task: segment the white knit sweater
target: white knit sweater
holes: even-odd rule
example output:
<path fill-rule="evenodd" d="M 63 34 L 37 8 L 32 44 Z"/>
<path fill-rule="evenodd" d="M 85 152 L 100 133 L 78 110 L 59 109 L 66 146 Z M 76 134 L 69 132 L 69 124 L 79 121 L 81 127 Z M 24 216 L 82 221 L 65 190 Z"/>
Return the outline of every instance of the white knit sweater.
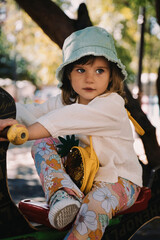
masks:
<path fill-rule="evenodd" d="M 134 140 L 130 123 L 127 113 L 124 106 L 124 100 L 116 93 L 112 93 L 110 94 L 105 94 L 95 98 L 88 105 L 84 105 L 76 103 L 71 105 L 62 105 L 61 94 L 51 98 L 43 104 L 23 104 L 17 103 L 17 120 L 24 124 L 29 125 L 35 122 L 38 122 L 44 126 L 50 133 L 54 137 L 76 134 L 83 143 L 89 145 L 89 136 L 92 135 L 93 146 L 100 162 L 100 166 L 95 178 L 96 181 L 101 181 L 113 183 L 118 182 L 118 176 L 125 178 L 142 187 L 142 169 L 140 164 L 134 151 L 133 144 Z"/>

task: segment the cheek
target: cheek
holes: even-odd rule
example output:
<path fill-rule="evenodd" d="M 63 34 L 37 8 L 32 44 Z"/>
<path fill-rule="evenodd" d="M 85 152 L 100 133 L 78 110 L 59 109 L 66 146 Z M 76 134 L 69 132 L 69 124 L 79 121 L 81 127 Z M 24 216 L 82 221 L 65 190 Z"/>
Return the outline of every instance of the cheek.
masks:
<path fill-rule="evenodd" d="M 105 81 L 101 82 L 101 85 L 99 89 L 101 92 L 104 92 L 108 89 L 109 81 Z"/>
<path fill-rule="evenodd" d="M 71 85 L 75 92 L 77 89 L 79 89 L 80 85 L 80 81 L 79 81 L 75 79 L 73 80 L 71 80 Z"/>
<path fill-rule="evenodd" d="M 80 80 L 75 74 L 71 74 L 70 77 L 70 81 L 72 86 L 76 86 L 80 85 L 81 81 Z"/>
<path fill-rule="evenodd" d="M 103 87 L 108 87 L 109 83 L 110 83 L 110 79 L 108 77 L 107 81 L 106 79 L 107 78 L 103 79 L 102 84 Z"/>

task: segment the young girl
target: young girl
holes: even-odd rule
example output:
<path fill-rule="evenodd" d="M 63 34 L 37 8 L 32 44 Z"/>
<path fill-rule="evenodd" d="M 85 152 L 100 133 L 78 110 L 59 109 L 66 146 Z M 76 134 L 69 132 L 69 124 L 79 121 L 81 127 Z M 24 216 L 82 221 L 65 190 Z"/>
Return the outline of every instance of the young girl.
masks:
<path fill-rule="evenodd" d="M 63 48 L 63 63 L 57 70 L 57 77 L 60 83 L 62 94 L 52 98 L 40 105 L 34 104 L 27 105 L 17 104 L 17 120 L 22 123 L 28 126 L 30 140 L 37 139 L 33 146 L 32 153 L 38 173 L 40 177 L 45 194 L 47 203 L 50 205 L 49 220 L 52 225 L 58 229 L 62 229 L 75 219 L 71 229 L 64 239 L 101 239 L 108 224 L 110 219 L 117 213 L 129 208 L 136 200 L 142 186 L 142 170 L 133 148 L 133 138 L 130 124 L 125 107 L 123 88 L 123 81 L 127 76 L 124 66 L 118 58 L 111 35 L 103 29 L 98 27 L 89 27 L 73 33 L 65 40 Z M 84 146 L 89 145 L 89 136 L 92 136 L 93 146 L 99 160 L 99 168 L 94 180 L 91 191 L 85 196 L 66 173 L 63 164 L 64 159 L 58 153 L 57 145 L 59 145 L 58 136 L 65 136 L 74 134 L 79 141 L 79 145 Z M 15 120 L 1 120 L 0 125 L 1 129 L 16 122 Z"/>

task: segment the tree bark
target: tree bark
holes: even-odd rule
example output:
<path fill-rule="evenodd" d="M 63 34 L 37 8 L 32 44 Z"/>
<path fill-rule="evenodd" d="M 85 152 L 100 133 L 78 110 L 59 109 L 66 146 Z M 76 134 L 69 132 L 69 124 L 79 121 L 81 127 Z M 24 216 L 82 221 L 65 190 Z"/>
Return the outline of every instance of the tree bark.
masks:
<path fill-rule="evenodd" d="M 160 25 L 160 1 L 158 0 L 155 1 L 156 15 L 158 24 Z"/>
<path fill-rule="evenodd" d="M 160 148 L 157 139 L 156 133 L 156 129 L 151 123 L 144 112 L 142 110 L 140 104 L 138 100 L 133 98 L 133 97 L 126 84 L 125 86 L 125 91 L 127 99 L 128 103 L 127 101 L 126 107 L 131 113 L 131 114 L 144 130 L 145 132 L 146 133 L 142 136 L 140 136 L 141 139 L 143 143 L 145 149 L 145 153 L 147 157 L 148 161 L 151 165 L 153 167 L 155 167 L 160 164 Z"/>
<path fill-rule="evenodd" d="M 49 37 L 53 42 L 55 42 L 61 49 L 65 39 L 73 32 L 77 30 L 82 29 L 88 26 L 91 26 L 92 24 L 89 17 L 87 9 L 85 4 L 82 3 L 79 7 L 78 12 L 78 19 L 76 20 L 70 19 L 55 3 L 50 0 L 16 0 L 20 7 L 25 10 L 28 14 L 41 28 Z"/>
<path fill-rule="evenodd" d="M 143 170 L 143 180 L 144 186 L 147 186 L 148 185 L 151 169 L 155 168 L 159 166 L 160 166 L 160 147 L 158 143 L 156 133 L 156 129 L 151 123 L 144 112 L 142 110 L 139 102 L 138 99 L 134 99 L 132 95 L 127 86 L 126 84 L 125 87 L 125 91 L 127 99 L 128 103 L 127 101 L 126 107 L 131 113 L 131 114 L 144 130 L 145 132 L 146 133 L 142 136 L 138 136 L 141 138 L 145 151 L 146 156 L 148 161 L 148 165 L 144 165 L 141 161 L 141 163 Z"/>

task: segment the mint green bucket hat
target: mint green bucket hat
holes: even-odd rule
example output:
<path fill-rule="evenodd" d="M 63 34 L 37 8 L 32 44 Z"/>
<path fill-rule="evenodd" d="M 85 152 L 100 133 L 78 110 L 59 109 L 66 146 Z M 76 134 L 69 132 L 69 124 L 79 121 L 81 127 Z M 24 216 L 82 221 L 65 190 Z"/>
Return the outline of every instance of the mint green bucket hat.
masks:
<path fill-rule="evenodd" d="M 120 68 L 125 80 L 127 77 L 127 73 L 125 69 L 125 66 L 122 64 L 120 59 L 118 59 L 114 43 L 114 41 L 111 35 L 104 29 L 99 27 L 93 26 L 80 30 L 75 32 L 65 39 L 62 50 L 63 56 L 63 62 L 58 68 L 56 72 L 56 78 L 57 78 L 59 82 L 58 86 L 61 87 L 62 85 L 62 80 L 64 68 L 67 65 L 81 58 L 82 57 L 89 55 L 99 56 L 103 56 L 108 60 L 117 64 L 118 67 Z"/>

